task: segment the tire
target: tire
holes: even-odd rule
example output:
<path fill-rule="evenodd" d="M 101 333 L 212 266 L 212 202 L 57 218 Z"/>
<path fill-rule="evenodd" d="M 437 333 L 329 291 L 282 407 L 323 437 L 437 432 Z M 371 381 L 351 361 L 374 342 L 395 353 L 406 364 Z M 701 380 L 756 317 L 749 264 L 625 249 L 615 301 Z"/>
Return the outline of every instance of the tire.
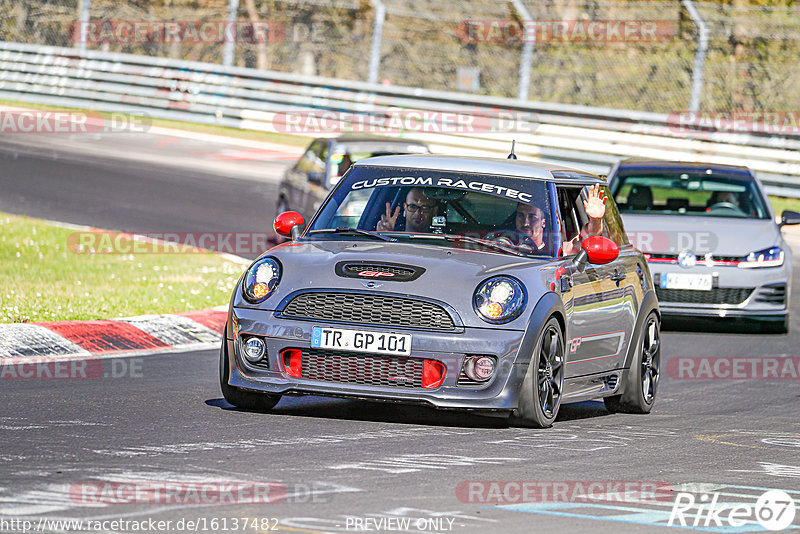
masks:
<path fill-rule="evenodd" d="M 559 322 L 555 317 L 550 317 L 536 342 L 535 348 L 520 391 L 519 405 L 512 417 L 512 421 L 518 425 L 537 428 L 546 428 L 551 427 L 556 418 L 560 407 L 563 389 L 565 349 L 564 337 Z"/>
<path fill-rule="evenodd" d="M 607 410 L 613 413 L 622 413 L 645 414 L 650 413 L 656 399 L 657 389 L 660 373 L 660 322 L 656 312 L 650 312 L 645 321 L 644 326 L 637 341 L 637 350 L 628 373 L 626 381 L 623 385 L 623 392 L 619 395 L 604 398 L 604 403 Z"/>
<path fill-rule="evenodd" d="M 220 386 L 224 399 L 229 403 L 239 408 L 256 411 L 264 412 L 273 408 L 279 401 L 282 396 L 245 391 L 229 385 L 229 363 L 227 345 L 227 336 L 225 332 L 223 336 L 222 345 L 220 351 Z"/>

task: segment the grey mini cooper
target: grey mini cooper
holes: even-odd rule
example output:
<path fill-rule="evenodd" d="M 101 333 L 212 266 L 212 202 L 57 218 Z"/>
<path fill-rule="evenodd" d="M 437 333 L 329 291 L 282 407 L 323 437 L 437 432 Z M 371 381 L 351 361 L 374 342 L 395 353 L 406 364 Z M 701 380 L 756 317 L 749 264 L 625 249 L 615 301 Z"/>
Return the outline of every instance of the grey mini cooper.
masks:
<path fill-rule="evenodd" d="M 225 400 L 238 407 L 264 410 L 274 407 L 283 395 L 313 395 L 416 403 L 443 409 L 459 409 L 508 417 L 525 426 L 550 427 L 562 404 L 603 397 L 609 411 L 648 413 L 655 402 L 660 370 L 660 313 L 646 259 L 628 241 L 617 209 L 602 179 L 584 172 L 516 160 L 427 156 L 386 156 L 358 161 L 336 186 L 305 229 L 301 214 L 285 211 L 275 219 L 275 230 L 291 240 L 264 253 L 248 268 L 233 291 L 220 359 L 220 381 Z"/>

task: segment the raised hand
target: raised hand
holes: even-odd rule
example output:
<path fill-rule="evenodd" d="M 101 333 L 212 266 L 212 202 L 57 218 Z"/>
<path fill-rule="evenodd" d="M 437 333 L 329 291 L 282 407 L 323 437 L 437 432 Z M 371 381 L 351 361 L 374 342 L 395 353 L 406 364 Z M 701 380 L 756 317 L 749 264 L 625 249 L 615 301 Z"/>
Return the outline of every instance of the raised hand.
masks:
<path fill-rule="evenodd" d="M 595 184 L 590 188 L 588 198 L 584 203 L 585 212 L 590 219 L 603 219 L 605 212 L 605 206 L 606 198 L 604 197 L 599 184 Z"/>
<path fill-rule="evenodd" d="M 386 213 L 382 215 L 380 221 L 377 223 L 376 228 L 377 231 L 393 231 L 395 228 L 397 219 L 399 215 L 400 211 L 400 206 L 397 206 L 392 215 L 390 203 L 386 202 Z"/>

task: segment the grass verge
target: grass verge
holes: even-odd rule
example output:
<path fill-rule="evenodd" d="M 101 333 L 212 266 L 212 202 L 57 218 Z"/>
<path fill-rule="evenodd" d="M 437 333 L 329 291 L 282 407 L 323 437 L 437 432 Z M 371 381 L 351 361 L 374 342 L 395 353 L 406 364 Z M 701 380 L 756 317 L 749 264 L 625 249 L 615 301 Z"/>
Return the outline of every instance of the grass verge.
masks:
<path fill-rule="evenodd" d="M 37 219 L 0 213 L 0 323 L 72 320 L 106 319 L 147 314 L 173 313 L 204 309 L 228 303 L 232 288 L 246 267 L 227 260 L 215 253 L 77 254 L 70 250 L 68 239 L 76 230 L 59 227 Z"/>
<path fill-rule="evenodd" d="M 797 212 L 800 212 L 800 199 L 774 196 L 769 197 L 774 213 L 778 218 L 784 210 L 789 210 Z"/>

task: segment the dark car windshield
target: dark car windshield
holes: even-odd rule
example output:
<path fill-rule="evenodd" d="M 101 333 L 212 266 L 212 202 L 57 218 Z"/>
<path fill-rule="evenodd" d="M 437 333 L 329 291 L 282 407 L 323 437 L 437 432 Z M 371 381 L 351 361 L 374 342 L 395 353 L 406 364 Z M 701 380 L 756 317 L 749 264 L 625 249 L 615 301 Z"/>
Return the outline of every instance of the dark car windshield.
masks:
<path fill-rule="evenodd" d="M 765 204 L 754 180 L 748 177 L 721 174 L 695 173 L 680 171 L 671 173 L 649 173 L 621 174 L 612 181 L 612 193 L 621 213 L 654 213 L 674 215 L 680 215 L 764 219 L 769 217 Z"/>
<path fill-rule="evenodd" d="M 363 166 L 354 167 L 334 191 L 310 226 L 305 236 L 324 239 L 369 239 L 368 231 L 398 241 L 412 241 L 435 245 L 529 255 L 552 255 L 553 246 L 552 219 L 547 184 L 542 181 L 491 175 Z"/>

